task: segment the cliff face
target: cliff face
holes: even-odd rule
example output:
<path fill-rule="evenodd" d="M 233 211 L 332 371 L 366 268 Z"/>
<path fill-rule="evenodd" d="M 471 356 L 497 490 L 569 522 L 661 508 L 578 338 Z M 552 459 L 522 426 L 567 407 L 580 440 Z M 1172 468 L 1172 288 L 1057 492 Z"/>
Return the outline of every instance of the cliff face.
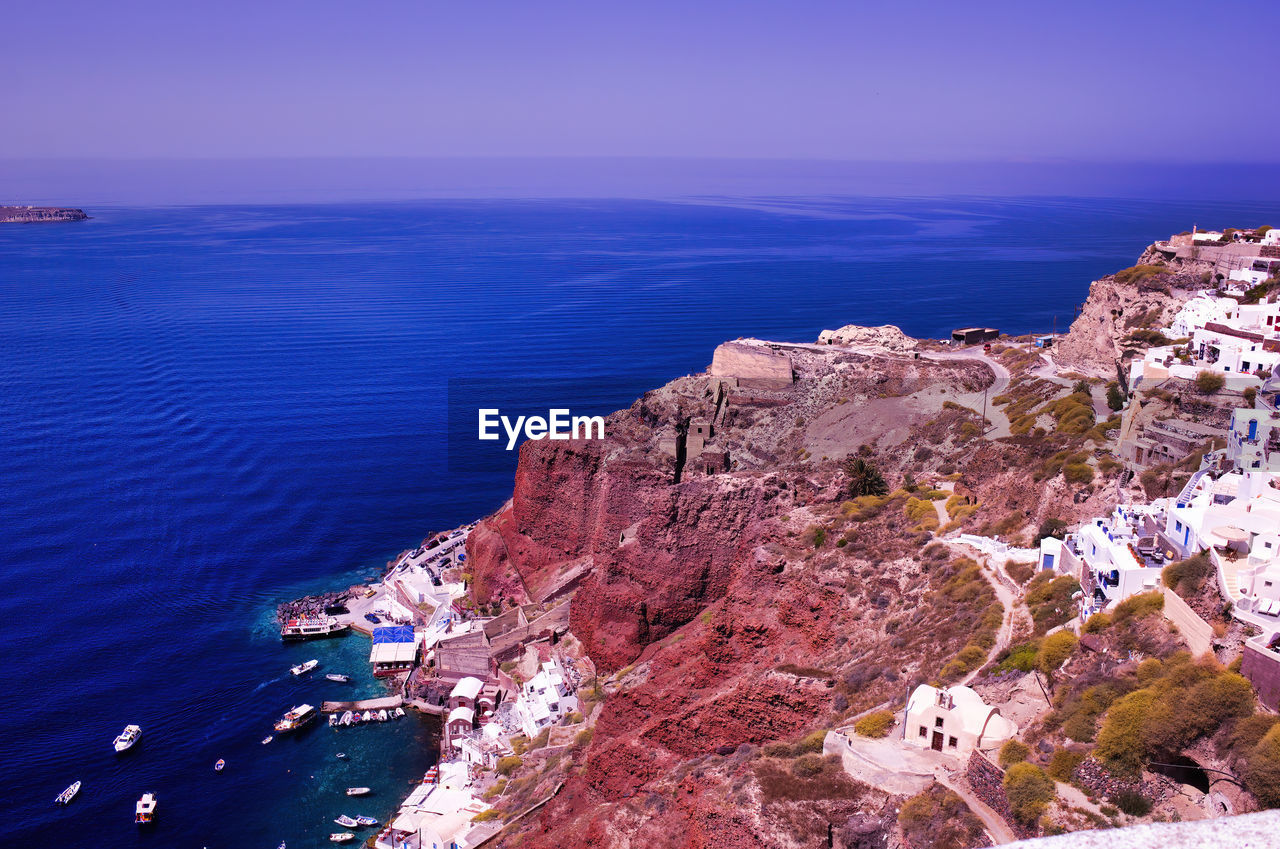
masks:
<path fill-rule="evenodd" d="M 81 209 L 54 207 L 38 207 L 0 206 L 0 223 L 27 223 L 84 220 L 89 217 Z"/>

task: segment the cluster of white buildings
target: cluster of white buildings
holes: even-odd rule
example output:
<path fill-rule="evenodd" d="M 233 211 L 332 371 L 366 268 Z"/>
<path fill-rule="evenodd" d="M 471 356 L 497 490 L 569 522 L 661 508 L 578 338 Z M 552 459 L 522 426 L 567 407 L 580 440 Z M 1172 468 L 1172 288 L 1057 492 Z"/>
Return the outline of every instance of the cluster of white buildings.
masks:
<path fill-rule="evenodd" d="M 543 730 L 578 709 L 578 700 L 565 672 L 559 661 L 553 659 L 542 663 L 538 672 L 524 684 L 515 704 L 515 713 L 523 733 L 531 739 Z"/>
<path fill-rule="evenodd" d="M 468 849 L 489 839 L 502 823 L 472 823 L 473 818 L 492 807 L 473 793 L 469 766 L 463 762 L 439 764 L 410 794 L 402 804 L 398 813 L 374 841 L 375 849 Z"/>

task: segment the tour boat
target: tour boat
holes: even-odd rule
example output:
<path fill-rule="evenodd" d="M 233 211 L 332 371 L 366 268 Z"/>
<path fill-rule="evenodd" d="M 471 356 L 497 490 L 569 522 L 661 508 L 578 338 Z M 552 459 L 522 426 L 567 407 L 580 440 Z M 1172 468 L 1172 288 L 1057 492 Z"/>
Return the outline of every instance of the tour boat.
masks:
<path fill-rule="evenodd" d="M 135 809 L 135 823 L 140 825 L 153 823 L 156 814 L 157 802 L 155 795 L 151 793 L 145 793 L 137 803 Z"/>
<path fill-rule="evenodd" d="M 348 842 L 355 839 L 356 835 L 351 832 L 342 832 L 340 833 L 332 833 L 329 837 L 329 841 L 337 843 Z"/>
<path fill-rule="evenodd" d="M 223 770 L 225 766 L 225 761 L 222 759 L 218 759 L 214 765 L 214 770 L 219 772 Z"/>
<path fill-rule="evenodd" d="M 120 735 L 116 737 L 113 743 L 114 749 L 117 754 L 125 752 L 137 743 L 141 735 L 141 730 L 139 726 L 135 725 L 127 725 Z"/>
<path fill-rule="evenodd" d="M 263 745 L 269 744 L 273 739 L 273 735 L 268 735 L 261 741 Z"/>
<path fill-rule="evenodd" d="M 325 679 L 340 683 L 346 683 L 350 681 L 350 676 L 344 674 L 330 673 L 325 675 Z"/>
<path fill-rule="evenodd" d="M 281 733 L 291 732 L 300 729 L 316 718 L 315 708 L 308 704 L 303 704 L 295 707 L 284 715 L 274 726 L 275 731 Z"/>
<path fill-rule="evenodd" d="M 384 722 L 388 720 L 388 714 L 387 710 L 383 709 L 378 712 L 377 717 L 379 721 Z"/>
<path fill-rule="evenodd" d="M 332 637 L 344 634 L 349 630 L 349 624 L 339 623 L 336 617 L 331 616 L 326 618 L 298 618 L 287 620 L 281 630 L 281 639 L 287 642 Z"/>
<path fill-rule="evenodd" d="M 81 787 L 81 782 L 77 780 L 58 795 L 55 800 L 55 804 L 61 805 L 65 805 L 69 804 L 79 791 Z"/>
<path fill-rule="evenodd" d="M 368 795 L 372 792 L 370 788 L 366 787 L 350 787 L 346 789 L 346 795 L 351 796 L 363 796 Z"/>
<path fill-rule="evenodd" d="M 379 821 L 375 818 L 367 816 L 359 815 L 355 817 L 355 821 L 361 826 L 370 827 L 379 825 Z"/>
<path fill-rule="evenodd" d="M 392 715 L 397 719 L 405 716 L 405 710 L 401 707 L 397 707 Z"/>
<path fill-rule="evenodd" d="M 300 676 L 312 670 L 318 666 L 318 660 L 312 659 L 300 664 L 296 665 L 290 668 L 290 672 L 295 676 Z"/>
<path fill-rule="evenodd" d="M 334 822 L 346 828 L 356 828 L 359 824 L 356 820 L 346 815 L 342 815 L 334 820 Z"/>

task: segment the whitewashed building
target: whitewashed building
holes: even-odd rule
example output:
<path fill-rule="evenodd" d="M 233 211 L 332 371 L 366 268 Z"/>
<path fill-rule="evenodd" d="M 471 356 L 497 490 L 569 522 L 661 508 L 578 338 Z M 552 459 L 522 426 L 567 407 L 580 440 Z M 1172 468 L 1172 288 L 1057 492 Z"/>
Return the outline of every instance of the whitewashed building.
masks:
<path fill-rule="evenodd" d="M 999 748 L 1017 733 L 1017 726 L 1000 714 L 999 709 L 986 704 L 981 697 L 969 687 L 957 686 L 941 689 L 923 683 L 915 689 L 909 698 L 904 717 L 904 742 L 912 746 L 931 749 L 965 758 L 976 749 L 989 752 Z"/>
<path fill-rule="evenodd" d="M 517 700 L 515 709 L 522 731 L 531 738 L 563 717 L 578 709 L 578 701 L 560 663 L 554 659 L 543 663 L 537 674 L 525 683 Z"/>

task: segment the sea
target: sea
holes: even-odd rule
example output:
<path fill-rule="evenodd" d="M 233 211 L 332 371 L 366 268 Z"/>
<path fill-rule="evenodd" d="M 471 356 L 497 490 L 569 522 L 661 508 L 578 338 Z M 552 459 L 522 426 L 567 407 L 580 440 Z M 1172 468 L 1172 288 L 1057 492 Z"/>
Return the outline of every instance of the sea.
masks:
<path fill-rule="evenodd" d="M 80 847 L 322 847 L 341 813 L 387 817 L 436 758 L 437 726 L 427 718 L 335 731 L 323 726 L 263 745 L 273 721 L 294 704 L 383 692 L 367 671 L 368 642 L 360 636 L 284 647 L 272 618 L 278 602 L 376 577 L 389 559 L 431 533 L 490 514 L 509 496 L 516 457 L 499 442 L 479 446 L 471 410 L 496 398 L 532 409 L 566 408 L 591 415 L 623 408 L 647 390 L 706 367 L 718 342 L 745 336 L 812 342 L 823 328 L 891 323 L 918 337 L 946 337 L 956 326 L 989 325 L 1010 333 L 1065 331 L 1087 295 L 1090 280 L 1133 263 L 1146 244 L 1199 223 L 1280 224 L 1280 205 L 1072 198 L 693 197 L 674 200 L 494 200 L 234 206 L 95 206 L 84 223 L 0 225 L 0 678 L 6 691 L 0 728 L 0 844 Z M 141 831 L 133 823 L 133 803 L 146 791 L 159 797 L 158 823 Z M 141 744 L 117 758 L 110 742 L 130 722 L 144 728 Z M 54 796 L 76 779 L 84 787 L 70 807 L 54 807 Z M 288 668 L 311 657 L 322 666 L 301 681 Z M 373 796 L 350 800 L 344 788 L 372 786 Z M 351 685 L 327 682 L 324 672 L 351 673 Z"/>

